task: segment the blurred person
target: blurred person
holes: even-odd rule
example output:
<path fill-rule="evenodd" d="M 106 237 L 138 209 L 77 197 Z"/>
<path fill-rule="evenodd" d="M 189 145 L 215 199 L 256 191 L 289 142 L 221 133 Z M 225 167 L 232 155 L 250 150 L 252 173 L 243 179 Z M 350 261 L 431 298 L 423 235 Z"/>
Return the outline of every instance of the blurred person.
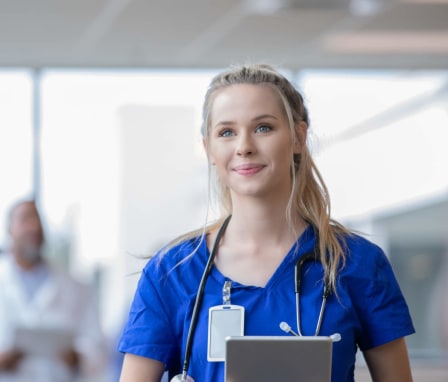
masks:
<path fill-rule="evenodd" d="M 210 173 L 221 209 L 220 218 L 195 231 L 179 237 L 150 259 L 142 272 L 119 347 L 125 355 L 120 382 L 158 382 L 166 369 L 175 381 L 217 382 L 224 381 L 224 363 L 222 359 L 210 360 L 209 341 L 208 328 L 215 327 L 208 309 L 219 309 L 225 314 L 224 302 L 231 300 L 232 310 L 241 310 L 236 327 L 244 326 L 244 335 L 289 336 L 279 326 L 280 322 L 295 323 L 293 330 L 299 334 L 328 336 L 339 332 L 341 340 L 333 343 L 332 382 L 353 382 L 357 349 L 363 352 L 373 380 L 377 382 L 408 382 L 412 380 L 405 336 L 412 334 L 414 329 L 407 305 L 393 272 L 391 265 L 381 248 L 331 218 L 328 191 L 307 147 L 309 120 L 302 96 L 286 77 L 268 65 L 247 65 L 229 69 L 213 79 L 204 98 L 202 133 Z M 309 256 L 315 261 L 307 262 L 302 272 L 303 299 L 299 302 L 295 292 L 295 266 Z M 222 348 L 222 338 L 215 345 Z"/>
<path fill-rule="evenodd" d="M 98 381 L 103 374 L 107 357 L 104 337 L 99 322 L 94 294 L 90 287 L 75 280 L 67 273 L 45 259 L 43 252 L 44 244 L 44 232 L 40 216 L 34 200 L 22 200 L 15 203 L 10 210 L 6 224 L 9 236 L 9 247 L 0 260 L 0 382 L 14 382 L 43 381 L 47 382 Z M 47 329 L 49 334 L 41 343 L 32 345 L 35 349 L 28 350 L 17 343 L 20 330 L 31 330 L 29 333 Z M 68 345 L 52 354 L 48 347 L 62 338 L 55 333 L 58 329 L 72 339 Z"/>

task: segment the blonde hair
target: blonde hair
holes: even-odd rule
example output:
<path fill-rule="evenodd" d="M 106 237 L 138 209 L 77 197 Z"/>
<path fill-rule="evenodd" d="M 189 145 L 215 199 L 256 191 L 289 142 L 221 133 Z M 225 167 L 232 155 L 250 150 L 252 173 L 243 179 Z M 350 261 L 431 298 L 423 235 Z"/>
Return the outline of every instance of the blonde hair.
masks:
<path fill-rule="evenodd" d="M 325 270 L 325 276 L 329 281 L 331 289 L 336 292 L 336 279 L 338 271 L 344 266 L 346 258 L 344 235 L 351 234 L 349 230 L 330 217 L 330 197 L 326 186 L 311 156 L 309 149 L 305 144 L 301 154 L 295 154 L 291 159 L 291 170 L 292 188 L 286 213 L 286 217 L 293 230 L 293 219 L 298 216 L 304 220 L 314 228 L 317 234 L 320 258 Z M 294 141 L 298 139 L 295 127 L 298 123 L 303 122 L 309 127 L 309 116 L 302 96 L 289 80 L 272 67 L 264 64 L 253 64 L 234 67 L 215 76 L 212 80 L 206 93 L 203 108 L 203 117 L 201 131 L 204 141 L 208 140 L 210 127 L 210 111 L 212 107 L 215 95 L 221 90 L 232 85 L 247 84 L 268 86 L 275 90 L 283 104 L 291 132 Z M 191 232 L 176 239 L 169 247 L 181 241 L 196 236 L 202 232 L 202 236 L 216 229 L 228 215 L 232 214 L 232 202 L 229 189 L 222 183 L 218 177 L 213 175 L 209 165 L 210 181 L 214 181 L 213 188 L 215 189 L 221 217 L 215 222 L 206 226 L 202 229 Z"/>

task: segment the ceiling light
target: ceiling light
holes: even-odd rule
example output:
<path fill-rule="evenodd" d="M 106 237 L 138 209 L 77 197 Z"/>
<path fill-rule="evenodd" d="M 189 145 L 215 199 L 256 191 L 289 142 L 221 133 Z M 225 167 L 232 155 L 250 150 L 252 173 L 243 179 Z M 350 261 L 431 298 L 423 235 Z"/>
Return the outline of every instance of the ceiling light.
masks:
<path fill-rule="evenodd" d="M 372 16 L 378 14 L 382 9 L 385 5 L 379 0 L 351 0 L 349 8 L 351 13 L 356 16 Z"/>
<path fill-rule="evenodd" d="M 247 13 L 252 14 L 269 15 L 274 14 L 281 9 L 285 7 L 289 4 L 289 0 L 245 0 L 243 4 Z"/>

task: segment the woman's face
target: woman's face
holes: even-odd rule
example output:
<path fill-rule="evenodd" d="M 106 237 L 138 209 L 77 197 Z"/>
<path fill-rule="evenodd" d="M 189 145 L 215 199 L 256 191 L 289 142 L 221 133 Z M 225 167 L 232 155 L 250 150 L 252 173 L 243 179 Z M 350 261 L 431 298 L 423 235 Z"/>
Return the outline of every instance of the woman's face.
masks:
<path fill-rule="evenodd" d="M 275 90 L 266 85 L 239 84 L 230 86 L 218 91 L 213 100 L 210 112 L 210 128 L 208 140 L 205 144 L 210 163 L 215 166 L 221 182 L 231 190 L 232 196 L 239 195 L 251 196 L 284 195 L 289 195 L 291 187 L 291 180 L 290 171 L 293 155 L 301 152 L 301 144 L 293 142 L 292 135 L 283 105 Z M 304 143 L 304 137 L 300 137 L 299 141 Z"/>

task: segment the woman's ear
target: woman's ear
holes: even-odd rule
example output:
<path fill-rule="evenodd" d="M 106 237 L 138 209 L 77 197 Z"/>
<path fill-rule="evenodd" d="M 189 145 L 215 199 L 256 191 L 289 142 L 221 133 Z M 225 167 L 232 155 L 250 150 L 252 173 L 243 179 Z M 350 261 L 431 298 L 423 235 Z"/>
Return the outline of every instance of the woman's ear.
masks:
<path fill-rule="evenodd" d="M 306 144 L 307 132 L 308 127 L 306 123 L 307 122 L 301 121 L 295 125 L 295 129 L 296 139 L 294 146 L 294 154 L 299 154 L 301 153 L 303 148 Z"/>

